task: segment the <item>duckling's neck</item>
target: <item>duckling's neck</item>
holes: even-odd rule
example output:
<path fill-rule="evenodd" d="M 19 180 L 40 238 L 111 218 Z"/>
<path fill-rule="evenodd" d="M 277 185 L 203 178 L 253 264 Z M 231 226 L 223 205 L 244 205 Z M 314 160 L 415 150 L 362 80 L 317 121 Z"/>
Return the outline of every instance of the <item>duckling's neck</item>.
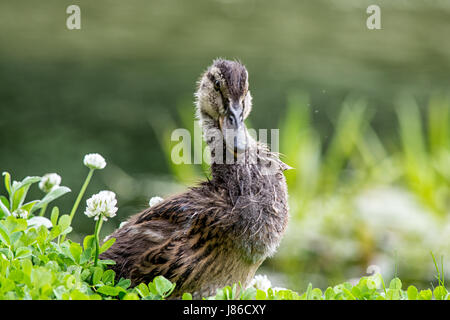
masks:
<path fill-rule="evenodd" d="M 232 164 L 212 162 L 211 167 L 212 179 L 210 183 L 217 190 L 223 191 L 229 201 L 232 208 L 229 218 L 233 223 L 233 231 L 232 236 L 244 259 L 250 263 L 257 264 L 263 261 L 265 257 L 272 255 L 275 251 L 287 222 L 287 196 L 285 180 L 282 172 L 286 167 L 278 158 L 276 154 L 269 152 L 266 145 L 253 141 L 254 143 Z"/>
<path fill-rule="evenodd" d="M 217 139 L 217 125 L 212 121 L 203 122 L 204 137 L 211 151 L 211 168 L 212 178 L 207 184 L 227 197 L 233 209 L 229 213 L 229 218 L 233 223 L 233 236 L 237 246 L 246 260 L 252 263 L 259 263 L 267 256 L 273 254 L 278 244 L 287 222 L 287 211 L 288 213 L 286 183 L 282 172 L 290 167 L 279 160 L 278 155 L 269 151 L 266 145 L 250 138 L 247 149 L 236 157 L 232 157 L 231 163 L 226 162 L 227 149 L 224 142 Z M 221 159 L 219 155 L 221 151 L 223 155 Z"/>
<path fill-rule="evenodd" d="M 247 134 L 246 148 L 247 149 L 239 153 L 235 153 L 230 150 L 225 143 L 223 135 L 219 127 L 218 122 L 214 120 L 209 116 L 201 115 L 200 118 L 203 131 L 203 137 L 210 151 L 211 168 L 213 177 L 220 178 L 219 174 L 225 167 L 226 171 L 233 171 L 237 168 L 250 167 L 260 168 L 266 172 L 268 167 L 270 170 L 272 166 L 280 162 L 277 155 L 270 152 L 266 145 L 257 141 L 249 134 Z M 227 180 L 231 178 L 228 176 L 223 178 Z M 274 174 L 279 171 L 276 170 L 271 173 Z"/>

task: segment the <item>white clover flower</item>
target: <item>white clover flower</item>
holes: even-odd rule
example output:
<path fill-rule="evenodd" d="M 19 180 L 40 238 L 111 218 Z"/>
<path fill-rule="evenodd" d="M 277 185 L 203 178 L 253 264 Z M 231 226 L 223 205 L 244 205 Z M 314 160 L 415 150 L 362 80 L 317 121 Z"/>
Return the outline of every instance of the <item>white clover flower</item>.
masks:
<path fill-rule="evenodd" d="M 91 169 L 102 169 L 106 166 L 106 162 L 105 160 L 100 154 L 96 153 L 86 154 L 83 161 L 84 165 Z"/>
<path fill-rule="evenodd" d="M 156 196 L 157 197 L 152 197 L 149 202 L 149 206 L 151 207 L 163 201 L 163 198 Z"/>
<path fill-rule="evenodd" d="M 86 201 L 87 205 L 86 209 L 84 213 L 89 217 L 94 217 L 94 220 L 98 220 L 100 215 L 104 221 L 107 221 L 107 218 L 111 218 L 115 216 L 118 209 L 116 206 L 117 202 L 115 197 L 115 193 L 111 191 L 102 191 L 94 195 Z"/>
<path fill-rule="evenodd" d="M 58 186 L 59 186 L 61 182 L 61 178 L 58 174 L 54 173 L 49 173 L 44 175 L 41 179 L 39 183 L 39 187 L 43 192 L 47 193 L 51 191 L 53 187 Z"/>
<path fill-rule="evenodd" d="M 266 275 L 256 275 L 251 281 L 249 285 L 249 287 L 254 287 L 265 292 L 271 287 L 271 283 L 269 279 L 268 279 Z"/>
<path fill-rule="evenodd" d="M 26 219 L 28 216 L 28 211 L 27 211 L 23 209 L 18 209 L 14 211 L 13 210 L 12 214 L 14 217 L 19 218 Z"/>

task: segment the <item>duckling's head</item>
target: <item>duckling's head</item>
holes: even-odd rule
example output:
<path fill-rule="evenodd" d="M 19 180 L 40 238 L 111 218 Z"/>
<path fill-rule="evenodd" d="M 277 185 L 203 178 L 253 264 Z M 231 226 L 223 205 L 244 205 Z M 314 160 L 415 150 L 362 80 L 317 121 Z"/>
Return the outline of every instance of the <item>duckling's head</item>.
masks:
<path fill-rule="evenodd" d="M 247 148 L 248 134 L 245 126 L 244 121 L 248 116 L 252 107 L 252 98 L 249 90 L 248 73 L 244 65 L 237 61 L 233 61 L 221 59 L 216 59 L 213 63 L 204 73 L 200 79 L 198 85 L 198 89 L 196 93 L 197 102 L 197 114 L 199 118 L 203 123 L 207 122 L 209 126 L 214 126 L 221 131 L 228 149 L 237 152 L 242 152 Z"/>

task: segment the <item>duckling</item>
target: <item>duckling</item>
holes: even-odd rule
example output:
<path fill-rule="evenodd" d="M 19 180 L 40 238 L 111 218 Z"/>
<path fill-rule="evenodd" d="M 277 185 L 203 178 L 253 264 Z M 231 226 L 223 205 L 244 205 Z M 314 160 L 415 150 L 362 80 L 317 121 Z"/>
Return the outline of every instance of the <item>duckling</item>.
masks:
<path fill-rule="evenodd" d="M 111 267 L 118 277 L 131 279 L 133 287 L 142 282 L 148 282 L 160 274 L 176 284 L 172 297 L 178 298 L 186 291 L 198 298 L 214 295 L 217 289 L 240 282 L 243 288 L 247 287 L 261 263 L 275 253 L 285 231 L 288 221 L 287 187 L 283 171 L 290 168 L 280 160 L 278 154 L 270 152 L 266 144 L 256 141 L 249 133 L 244 122 L 252 108 L 252 98 L 249 90 L 248 73 L 244 65 L 237 61 L 216 59 L 200 78 L 196 95 L 196 114 L 201 124 L 203 135 L 211 154 L 211 178 L 189 189 L 183 193 L 171 196 L 131 217 L 110 236 L 117 240 L 100 258 L 113 260 L 117 263 Z"/>

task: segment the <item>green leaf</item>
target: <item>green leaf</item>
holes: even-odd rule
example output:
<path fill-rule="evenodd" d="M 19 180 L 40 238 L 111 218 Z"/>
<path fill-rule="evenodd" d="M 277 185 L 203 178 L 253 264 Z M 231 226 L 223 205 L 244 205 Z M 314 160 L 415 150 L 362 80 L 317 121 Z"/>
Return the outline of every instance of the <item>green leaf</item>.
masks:
<path fill-rule="evenodd" d="M 137 296 L 135 293 L 128 293 L 121 299 L 124 300 L 139 300 L 138 294 Z"/>
<path fill-rule="evenodd" d="M 416 287 L 411 285 L 411 286 L 408 287 L 407 292 L 408 300 L 417 300 L 418 296 L 418 291 Z"/>
<path fill-rule="evenodd" d="M 445 300 L 447 295 L 447 291 L 443 286 L 439 286 L 435 288 L 433 292 L 434 296 L 436 299 L 437 300 Z"/>
<path fill-rule="evenodd" d="M 3 200 L 1 201 L 0 202 L 0 211 L 4 214 L 2 215 L 8 216 L 12 215 L 11 214 L 10 210 L 5 205 L 4 200 Z"/>
<path fill-rule="evenodd" d="M 68 187 L 62 186 L 55 186 L 38 204 L 33 207 L 33 211 L 32 212 L 40 208 L 52 201 L 71 191 Z"/>
<path fill-rule="evenodd" d="M 237 283 L 233 284 L 232 290 L 232 294 L 230 299 L 235 299 L 237 290 L 237 286 L 236 284 Z M 240 283 L 239 284 L 240 286 Z"/>
<path fill-rule="evenodd" d="M 12 252 L 8 249 L 10 248 L 0 248 L 0 253 L 4 254 L 5 255 L 7 259 L 13 259 Z"/>
<path fill-rule="evenodd" d="M 63 299 L 63 294 L 66 293 L 66 289 L 63 285 L 59 286 L 53 289 L 53 293 L 55 294 L 56 299 L 61 300 Z"/>
<path fill-rule="evenodd" d="M 93 252 L 91 248 L 88 248 L 84 250 L 80 257 L 80 259 L 79 263 L 82 264 L 86 263 L 87 262 L 91 259 L 92 255 L 92 251 Z"/>
<path fill-rule="evenodd" d="M 115 287 L 107 285 L 106 285 L 99 287 L 96 291 L 105 295 L 112 296 L 116 296 L 121 292 L 126 292 L 123 288 L 119 287 Z"/>
<path fill-rule="evenodd" d="M 139 285 L 135 287 L 135 289 L 139 295 L 143 298 L 148 297 L 150 294 L 150 290 L 149 292 L 148 286 L 143 283 L 140 283 Z"/>
<path fill-rule="evenodd" d="M 182 298 L 182 300 L 191 300 L 193 299 L 191 294 L 189 293 L 183 293 Z"/>
<path fill-rule="evenodd" d="M 114 285 L 115 273 L 113 270 L 109 269 L 104 272 L 102 276 L 102 282 L 106 284 L 109 284 Z"/>
<path fill-rule="evenodd" d="M 51 214 L 51 221 L 53 226 L 56 226 L 57 224 L 58 219 L 59 215 L 59 208 L 55 206 L 56 207 L 53 207 Z"/>
<path fill-rule="evenodd" d="M 113 260 L 109 260 L 108 259 L 104 260 L 98 260 L 98 264 L 101 265 L 114 265 L 117 263 Z"/>
<path fill-rule="evenodd" d="M 13 232 L 10 236 L 10 242 L 13 248 L 15 248 L 17 243 L 21 237 L 22 237 L 23 233 L 22 231 L 15 231 L 17 232 Z"/>
<path fill-rule="evenodd" d="M 400 290 L 402 286 L 402 283 L 400 279 L 399 278 L 395 278 L 391 280 L 389 287 L 389 289 L 396 289 Z"/>
<path fill-rule="evenodd" d="M 4 243 L 8 246 L 10 246 L 11 245 L 10 240 L 9 233 L 7 229 L 0 223 L 0 241 Z"/>
<path fill-rule="evenodd" d="M 14 192 L 13 198 L 11 206 L 11 210 L 13 211 L 17 210 L 17 208 L 21 207 L 28 191 L 30 186 L 31 185 L 26 185 L 22 187 Z"/>
<path fill-rule="evenodd" d="M 87 282 L 89 280 L 87 279 L 91 277 L 91 271 L 93 270 L 87 269 L 83 269 L 83 270 L 80 275 L 80 279 Z"/>
<path fill-rule="evenodd" d="M 175 286 L 174 284 L 162 276 L 158 276 L 154 279 L 153 283 L 154 282 L 157 293 L 164 297 L 170 295 L 170 294 L 173 290 Z"/>
<path fill-rule="evenodd" d="M 80 257 L 83 251 L 81 245 L 75 242 L 72 242 L 70 245 L 70 251 L 72 255 L 75 260 L 75 262 L 79 263 L 80 261 Z"/>
<path fill-rule="evenodd" d="M 99 254 L 101 254 L 106 251 L 115 243 L 116 239 L 115 238 L 111 238 L 109 239 L 104 243 L 103 244 L 100 248 L 99 250 Z"/>
<path fill-rule="evenodd" d="M 22 188 L 28 186 L 41 180 L 41 177 L 37 176 L 28 176 L 25 178 L 14 187 L 12 189 L 13 193 L 15 191 L 17 191 Z"/>
<path fill-rule="evenodd" d="M 278 299 L 285 300 L 299 300 L 303 299 L 298 295 L 298 293 L 288 289 L 285 289 L 281 290 L 277 290 L 276 293 Z M 323 298 L 321 294 L 319 295 L 317 295 L 315 299 L 319 300 L 323 300 Z M 317 288 L 312 291 L 316 290 L 316 292 L 320 291 L 321 290 Z"/>
<path fill-rule="evenodd" d="M 15 254 L 15 258 L 20 259 L 22 259 L 30 257 L 32 253 L 32 250 L 30 248 L 26 247 L 20 247 L 16 250 Z"/>
<path fill-rule="evenodd" d="M 353 295 L 351 291 L 344 287 L 345 288 L 342 288 L 343 293 L 345 293 L 347 300 L 356 300 L 355 296 Z"/>
<path fill-rule="evenodd" d="M 311 300 L 312 296 L 312 285 L 310 282 L 308 286 L 305 295 L 306 293 L 306 300 Z"/>
<path fill-rule="evenodd" d="M 69 226 L 70 227 L 67 227 L 63 232 L 62 230 L 61 235 L 64 235 L 70 233 L 73 229 L 73 228 Z"/>
<path fill-rule="evenodd" d="M 22 237 L 23 245 L 25 246 L 29 246 L 35 243 L 36 239 L 38 235 L 36 230 L 34 227 L 30 227 L 25 233 L 23 239 Z"/>
<path fill-rule="evenodd" d="M 2 286 L 1 288 L 3 292 L 11 291 L 15 289 L 16 286 L 14 282 L 10 279 L 5 278 L 1 276 L 0 277 L 0 282 Z"/>
<path fill-rule="evenodd" d="M 429 289 L 425 290 L 421 290 L 419 294 L 419 300 L 432 300 L 432 291 Z"/>
<path fill-rule="evenodd" d="M 66 288 L 71 289 L 75 286 L 77 281 L 75 276 L 73 275 L 66 275 L 64 279 L 65 279 L 65 284 Z"/>
<path fill-rule="evenodd" d="M 399 300 L 400 298 L 400 290 L 396 289 L 388 289 L 386 293 L 386 299 L 389 300 Z"/>
<path fill-rule="evenodd" d="M 11 194 L 11 177 L 9 173 L 7 172 L 3 172 L 3 176 L 5 177 L 4 179 L 5 187 L 9 195 Z"/>
<path fill-rule="evenodd" d="M 256 296 L 257 290 L 257 289 L 253 287 L 249 287 L 241 293 L 240 301 L 241 300 L 254 300 Z"/>
<path fill-rule="evenodd" d="M 322 291 L 318 288 L 316 288 L 312 290 L 311 295 L 313 300 L 321 300 L 322 298 Z"/>
<path fill-rule="evenodd" d="M 377 288 L 377 284 L 375 280 L 374 282 L 374 280 L 370 278 L 371 279 L 367 279 L 366 284 L 367 288 L 370 290 L 376 290 Z"/>
<path fill-rule="evenodd" d="M 10 271 L 8 278 L 12 280 L 17 283 L 21 283 L 22 282 L 24 277 L 24 273 L 22 271 L 15 269 L 14 269 Z"/>
<path fill-rule="evenodd" d="M 116 286 L 119 286 L 123 288 L 123 289 L 127 289 L 131 285 L 131 281 L 132 280 L 128 279 L 121 278 L 117 284 Z"/>
<path fill-rule="evenodd" d="M 9 216 L 5 219 L 4 226 L 8 229 L 9 233 L 12 233 L 18 231 L 23 231 L 27 229 L 28 223 L 27 225 L 27 220 L 19 218 L 15 218 L 14 216 Z"/>
<path fill-rule="evenodd" d="M 52 228 L 50 232 L 50 239 L 52 240 L 61 235 L 62 230 L 60 226 L 58 225 L 57 225 L 53 227 Z"/>
<path fill-rule="evenodd" d="M 335 295 L 336 295 L 333 289 L 334 288 L 328 287 L 325 292 L 324 294 L 325 298 L 325 300 L 330 300 L 334 299 Z"/>
<path fill-rule="evenodd" d="M 32 261 L 29 259 L 25 259 L 21 261 L 22 271 L 28 276 L 30 276 L 32 271 L 33 267 Z"/>
<path fill-rule="evenodd" d="M 96 285 L 100 283 L 103 273 L 103 269 L 100 267 L 95 267 L 93 274 L 92 281 L 93 285 Z"/>
<path fill-rule="evenodd" d="M 31 280 L 34 285 L 39 288 L 40 288 L 52 282 L 52 272 L 43 267 L 40 267 L 32 269 L 31 274 Z"/>
<path fill-rule="evenodd" d="M 255 300 L 266 300 L 267 298 L 267 296 L 265 292 L 261 290 L 257 289 L 256 293 Z"/>
<path fill-rule="evenodd" d="M 70 294 L 70 300 L 89 300 L 90 298 L 91 297 L 83 293 L 77 289 L 74 289 Z"/>
<path fill-rule="evenodd" d="M 0 197 L 0 201 L 7 207 L 9 208 L 9 202 L 8 198 L 2 195 Z"/>
<path fill-rule="evenodd" d="M 89 247 L 92 251 L 92 249 L 95 249 L 95 236 L 93 235 L 89 235 L 84 238 L 83 243 L 84 250 L 87 250 Z"/>
<path fill-rule="evenodd" d="M 64 242 L 60 245 L 60 249 L 63 254 L 65 259 L 69 259 L 73 261 L 67 262 L 74 266 L 72 262 L 75 262 L 75 258 L 73 257 L 71 252 L 70 249 L 70 240 L 65 242 Z M 48 257 L 51 258 L 51 256 Z"/>
<path fill-rule="evenodd" d="M 63 232 L 69 227 L 71 222 L 70 220 L 70 216 L 68 215 L 62 215 L 59 219 L 58 225 L 61 227 L 62 232 Z"/>
<path fill-rule="evenodd" d="M 31 212 L 32 208 L 35 204 L 39 202 L 39 200 L 36 200 L 29 202 L 23 205 L 22 205 L 20 209 L 24 210 L 28 212 Z"/>
<path fill-rule="evenodd" d="M 47 228 L 43 226 L 39 226 L 37 230 L 37 237 L 36 239 L 40 245 L 44 245 L 46 243 L 49 232 Z"/>
<path fill-rule="evenodd" d="M 41 181 L 41 177 L 35 176 L 28 176 L 20 182 L 16 183 L 13 183 L 11 190 L 10 199 L 12 203 L 11 204 L 11 211 L 15 210 L 21 206 L 25 198 L 31 184 Z"/>

